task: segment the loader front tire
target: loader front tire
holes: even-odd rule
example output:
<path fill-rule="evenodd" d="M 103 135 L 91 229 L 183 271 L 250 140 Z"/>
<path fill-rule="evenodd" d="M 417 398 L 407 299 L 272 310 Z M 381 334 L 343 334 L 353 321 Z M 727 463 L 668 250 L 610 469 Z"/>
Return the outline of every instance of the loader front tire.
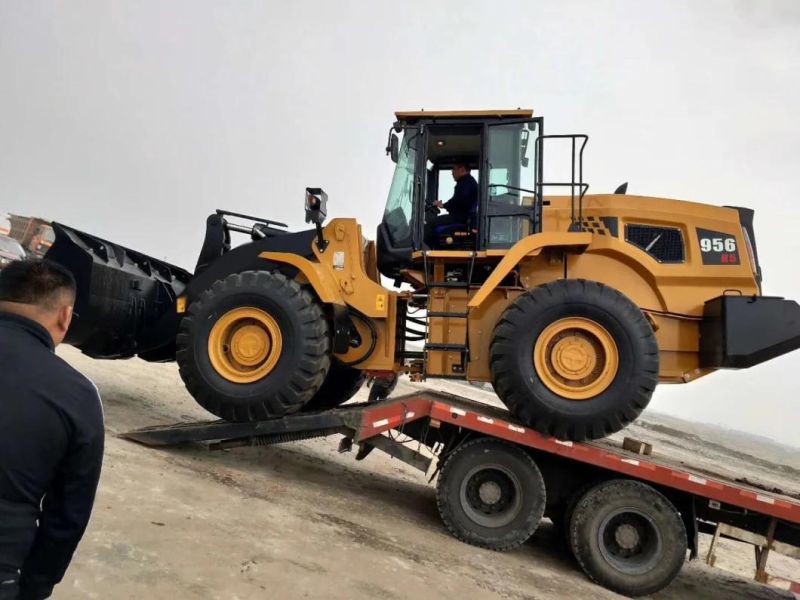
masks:
<path fill-rule="evenodd" d="M 495 328 L 490 348 L 491 369 L 495 390 L 514 416 L 540 432 L 563 439 L 578 441 L 603 437 L 619 430 L 637 418 L 648 403 L 658 381 L 659 351 L 653 329 L 640 309 L 620 292 L 597 282 L 577 279 L 554 281 L 535 288 L 520 296 L 506 309 Z"/>
<path fill-rule="evenodd" d="M 329 326 L 319 305 L 313 296 L 296 282 L 277 272 L 248 271 L 230 275 L 216 282 L 193 302 L 181 322 L 177 339 L 177 359 L 181 376 L 188 390 L 200 405 L 217 416 L 229 421 L 252 421 L 281 416 L 297 411 L 315 395 L 322 385 L 330 366 Z"/>

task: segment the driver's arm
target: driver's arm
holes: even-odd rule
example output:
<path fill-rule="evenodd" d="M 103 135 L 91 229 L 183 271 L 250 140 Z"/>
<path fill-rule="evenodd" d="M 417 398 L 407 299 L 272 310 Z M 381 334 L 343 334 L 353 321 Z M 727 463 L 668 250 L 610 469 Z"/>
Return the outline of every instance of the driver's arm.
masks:
<path fill-rule="evenodd" d="M 458 180 L 456 184 L 453 197 L 443 206 L 451 213 L 455 212 L 461 214 L 471 214 L 476 211 L 478 203 L 479 191 L 479 187 L 476 180 L 472 176 L 468 175 Z"/>
<path fill-rule="evenodd" d="M 443 207 L 451 213 L 455 212 L 460 213 L 465 213 L 469 211 L 471 207 L 473 198 L 470 193 L 469 187 L 466 182 L 467 177 L 463 177 L 456 182 L 453 197 L 444 203 Z"/>

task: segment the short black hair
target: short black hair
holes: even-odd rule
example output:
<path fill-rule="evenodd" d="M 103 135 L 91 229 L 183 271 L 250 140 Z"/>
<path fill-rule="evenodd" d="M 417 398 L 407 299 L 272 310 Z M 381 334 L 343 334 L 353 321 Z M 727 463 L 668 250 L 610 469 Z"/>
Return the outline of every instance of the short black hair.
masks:
<path fill-rule="evenodd" d="M 66 268 L 54 262 L 42 259 L 15 261 L 7 265 L 0 273 L 0 302 L 10 302 L 43 306 L 50 308 L 56 308 L 62 294 L 68 294 L 73 302 L 77 291 L 74 277 Z"/>
<path fill-rule="evenodd" d="M 461 160 L 454 162 L 453 166 L 461 166 L 468 172 L 470 172 L 471 168 L 469 163 L 465 161 Z"/>

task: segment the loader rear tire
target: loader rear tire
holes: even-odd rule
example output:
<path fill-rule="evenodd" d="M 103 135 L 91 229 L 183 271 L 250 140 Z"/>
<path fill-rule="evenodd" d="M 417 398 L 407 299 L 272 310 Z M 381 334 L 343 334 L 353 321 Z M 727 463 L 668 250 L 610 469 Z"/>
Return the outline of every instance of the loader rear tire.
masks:
<path fill-rule="evenodd" d="M 574 441 L 600 438 L 618 431 L 637 418 L 649 402 L 658 380 L 659 352 L 653 329 L 640 309 L 621 293 L 600 283 L 578 279 L 554 281 L 533 289 L 520 296 L 506 309 L 495 328 L 490 348 L 490 355 L 493 384 L 498 395 L 515 417 L 542 433 Z"/>
<path fill-rule="evenodd" d="M 230 275 L 216 282 L 193 302 L 181 322 L 177 339 L 177 359 L 181 376 L 188 390 L 200 405 L 215 415 L 229 421 L 256 421 L 296 412 L 315 395 L 322 385 L 330 366 L 329 327 L 317 300 L 296 282 L 277 272 L 248 271 Z"/>
<path fill-rule="evenodd" d="M 330 368 L 322 385 L 312 399 L 303 406 L 303 412 L 327 410 L 343 404 L 352 398 L 361 388 L 366 378 L 366 372 L 343 364 L 338 360 L 334 358 L 331 362 Z"/>

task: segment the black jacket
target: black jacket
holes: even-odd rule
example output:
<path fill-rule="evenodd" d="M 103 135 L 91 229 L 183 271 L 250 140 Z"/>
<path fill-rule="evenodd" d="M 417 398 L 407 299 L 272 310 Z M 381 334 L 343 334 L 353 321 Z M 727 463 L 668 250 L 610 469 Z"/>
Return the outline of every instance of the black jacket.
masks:
<path fill-rule="evenodd" d="M 478 211 L 478 204 L 479 190 L 478 183 L 471 174 L 466 174 L 456 181 L 453 197 L 442 205 L 448 212 L 448 213 L 465 222 L 474 217 Z"/>
<path fill-rule="evenodd" d="M 20 598 L 47 598 L 63 576 L 88 523 L 100 474 L 104 440 L 102 405 L 95 385 L 55 355 L 51 337 L 45 329 L 33 321 L 7 313 L 0 313 L 0 580 L 7 581 L 15 577 L 18 569 L 22 572 L 19 580 Z"/>

